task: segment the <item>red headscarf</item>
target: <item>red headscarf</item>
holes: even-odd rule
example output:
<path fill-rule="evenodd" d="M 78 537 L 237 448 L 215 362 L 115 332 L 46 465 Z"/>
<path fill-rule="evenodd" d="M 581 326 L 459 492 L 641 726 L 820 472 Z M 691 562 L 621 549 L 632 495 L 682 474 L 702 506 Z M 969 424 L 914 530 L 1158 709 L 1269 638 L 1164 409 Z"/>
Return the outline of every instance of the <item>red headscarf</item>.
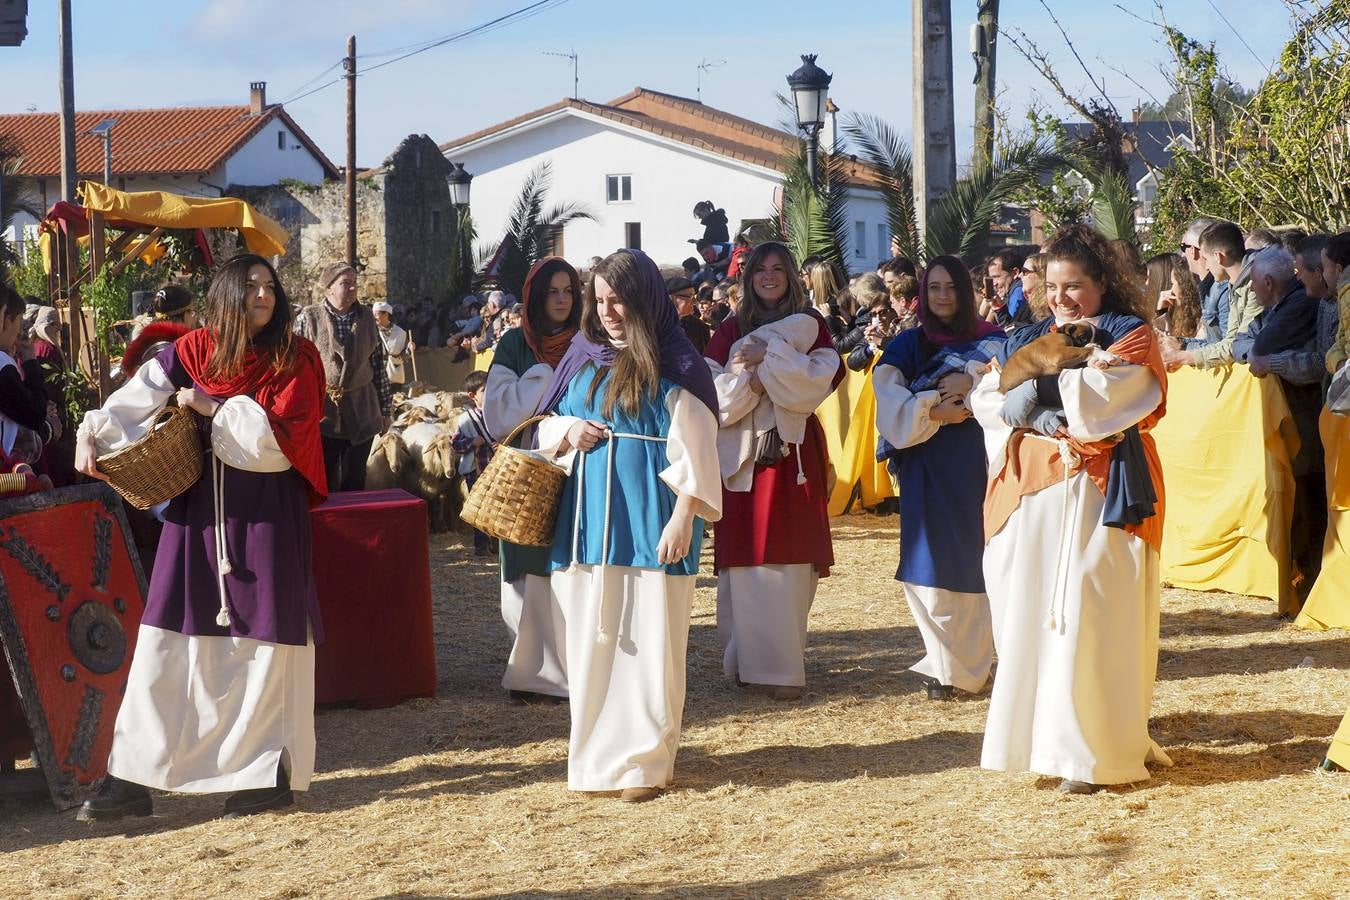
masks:
<path fill-rule="evenodd" d="M 328 493 L 320 433 L 323 400 L 324 370 L 317 348 L 311 341 L 296 334 L 297 359 L 290 369 L 280 374 L 273 374 L 271 355 L 248 351 L 240 372 L 229 378 L 208 378 L 206 371 L 217 341 L 211 328 L 197 328 L 175 341 L 176 352 L 187 373 L 200 388 L 215 397 L 249 396 L 265 410 L 281 451 L 307 483 L 311 505 L 322 503 Z"/>
<path fill-rule="evenodd" d="M 553 335 L 538 335 L 530 322 L 531 295 L 533 281 L 545 267 L 552 263 L 562 264 L 554 271 L 565 271 L 569 276 L 573 291 L 573 314 L 570 318 L 580 321 L 578 313 L 582 300 L 579 276 L 575 269 L 561 257 L 551 256 L 539 260 L 531 269 L 524 282 L 521 301 L 522 310 L 521 327 L 525 341 L 538 360 L 556 369 L 578 329 L 575 324 Z"/>

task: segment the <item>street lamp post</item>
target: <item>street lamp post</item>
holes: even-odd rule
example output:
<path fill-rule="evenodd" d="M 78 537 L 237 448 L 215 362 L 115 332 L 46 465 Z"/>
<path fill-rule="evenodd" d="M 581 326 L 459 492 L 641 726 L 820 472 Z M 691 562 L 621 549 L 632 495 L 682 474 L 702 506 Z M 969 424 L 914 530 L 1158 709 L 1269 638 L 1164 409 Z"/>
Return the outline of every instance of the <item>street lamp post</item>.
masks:
<path fill-rule="evenodd" d="M 108 118 L 101 121 L 88 132 L 91 135 L 102 137 L 104 150 L 103 183 L 111 188 L 111 138 L 112 128 L 117 125 L 119 120 L 115 118 Z"/>
<path fill-rule="evenodd" d="M 469 206 L 470 198 L 470 187 L 473 176 L 465 170 L 463 163 L 451 163 L 451 171 L 447 177 L 449 185 L 452 204 L 458 209 Z"/>
<path fill-rule="evenodd" d="M 792 92 L 798 127 L 806 135 L 808 173 L 813 185 L 818 183 L 817 166 L 818 140 L 820 131 L 824 123 L 829 86 L 833 77 L 815 64 L 816 54 L 801 55 L 802 65 L 786 78 Z"/>

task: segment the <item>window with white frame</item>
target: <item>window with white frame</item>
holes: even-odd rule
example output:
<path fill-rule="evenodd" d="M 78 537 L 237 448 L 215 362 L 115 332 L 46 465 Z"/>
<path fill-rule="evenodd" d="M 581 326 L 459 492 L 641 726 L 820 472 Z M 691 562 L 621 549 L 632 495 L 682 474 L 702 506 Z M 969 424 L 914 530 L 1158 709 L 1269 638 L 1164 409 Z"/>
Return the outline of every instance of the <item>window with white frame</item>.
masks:
<path fill-rule="evenodd" d="M 608 203 L 632 202 L 632 175 L 607 175 L 606 180 L 606 197 Z"/>

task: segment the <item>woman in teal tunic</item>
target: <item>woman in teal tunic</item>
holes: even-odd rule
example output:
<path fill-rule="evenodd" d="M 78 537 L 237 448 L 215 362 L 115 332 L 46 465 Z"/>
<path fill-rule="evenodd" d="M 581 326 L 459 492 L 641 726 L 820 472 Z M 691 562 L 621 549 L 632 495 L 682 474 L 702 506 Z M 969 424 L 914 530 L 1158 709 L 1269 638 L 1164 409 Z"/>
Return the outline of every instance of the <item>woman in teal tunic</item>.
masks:
<path fill-rule="evenodd" d="M 710 370 L 683 332 L 656 264 L 639 251 L 623 250 L 597 264 L 583 306 L 581 329 L 556 371 L 541 407 L 559 413 L 539 426 L 539 448 L 571 471 L 561 499 L 551 558 L 553 588 L 566 620 L 571 722 L 568 771 L 569 788 L 581 791 L 621 791 L 623 801 L 638 802 L 655 798 L 672 780 L 684 702 L 687 640 L 704 523 L 721 517 L 722 490 L 716 451 L 716 397 Z"/>
<path fill-rule="evenodd" d="M 577 330 L 580 317 L 580 283 L 577 271 L 562 258 L 548 257 L 537 262 L 527 277 L 522 292 L 524 308 L 520 328 L 506 331 L 497 343 L 487 382 L 483 412 L 488 431 L 499 440 L 535 413 L 555 370 Z M 564 619 L 549 582 L 549 549 L 517 546 L 504 541 L 500 543 L 502 617 L 513 641 L 502 683 L 514 702 L 554 701 L 568 696 Z M 529 446 L 530 432 L 517 439 L 516 446 Z"/>

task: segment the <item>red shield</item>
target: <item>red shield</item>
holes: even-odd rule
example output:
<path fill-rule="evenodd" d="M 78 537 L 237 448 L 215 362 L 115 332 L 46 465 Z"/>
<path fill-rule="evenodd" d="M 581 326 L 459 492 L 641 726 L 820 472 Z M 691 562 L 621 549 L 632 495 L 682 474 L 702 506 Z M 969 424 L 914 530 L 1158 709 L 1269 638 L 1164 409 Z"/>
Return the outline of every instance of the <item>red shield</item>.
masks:
<path fill-rule="evenodd" d="M 95 484 L 55 490 L 0 501 L 0 637 L 35 750 L 55 805 L 61 810 L 77 805 L 105 773 L 112 735 L 143 610 L 146 584 L 119 497 L 107 485 Z"/>

